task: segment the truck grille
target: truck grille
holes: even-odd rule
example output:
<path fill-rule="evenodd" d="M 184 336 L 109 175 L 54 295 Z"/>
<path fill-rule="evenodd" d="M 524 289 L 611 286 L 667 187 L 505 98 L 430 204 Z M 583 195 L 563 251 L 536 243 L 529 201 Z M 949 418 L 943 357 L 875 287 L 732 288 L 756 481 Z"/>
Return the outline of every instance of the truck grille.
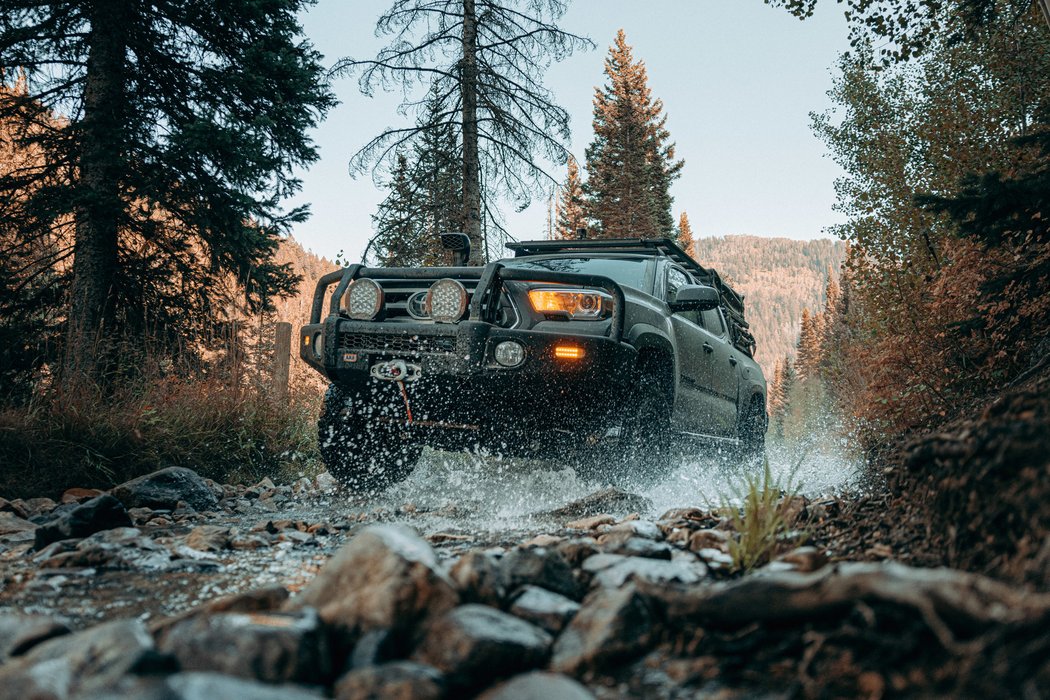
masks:
<path fill-rule="evenodd" d="M 453 354 L 456 350 L 456 338 L 452 336 L 424 336 L 412 334 L 344 332 L 340 334 L 339 343 L 340 351 L 354 351 L 370 353 L 433 354 Z"/>

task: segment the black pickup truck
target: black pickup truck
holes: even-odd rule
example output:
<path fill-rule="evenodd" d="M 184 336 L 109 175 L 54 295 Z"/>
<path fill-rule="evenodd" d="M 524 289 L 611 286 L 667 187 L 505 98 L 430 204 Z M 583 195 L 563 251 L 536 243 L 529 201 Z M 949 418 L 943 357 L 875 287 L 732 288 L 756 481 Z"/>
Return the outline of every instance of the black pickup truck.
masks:
<path fill-rule="evenodd" d="M 668 239 L 522 241 L 508 245 L 514 256 L 479 267 L 376 268 L 355 264 L 321 278 L 314 295 L 311 320 L 299 336 L 301 358 L 330 380 L 319 423 L 320 452 L 330 472 L 352 488 L 375 491 L 407 477 L 423 448 L 477 449 L 504 455 L 562 459 L 597 478 L 649 480 L 667 471 L 676 441 L 701 437 L 700 444 L 719 444 L 749 459 L 762 454 L 767 423 L 765 378 L 753 358 L 755 342 L 744 319 L 743 299 L 713 271 L 700 265 Z M 463 261 L 464 237 L 451 234 L 445 241 Z"/>

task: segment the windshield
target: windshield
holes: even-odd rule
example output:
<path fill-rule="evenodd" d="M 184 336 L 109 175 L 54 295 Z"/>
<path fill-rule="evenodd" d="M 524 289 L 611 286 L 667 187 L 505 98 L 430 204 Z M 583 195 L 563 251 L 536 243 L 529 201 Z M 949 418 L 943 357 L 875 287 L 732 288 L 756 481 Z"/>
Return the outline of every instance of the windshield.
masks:
<path fill-rule="evenodd" d="M 520 268 L 544 270 L 557 272 L 590 274 L 608 277 L 620 285 L 643 291 L 646 269 L 645 259 L 589 258 L 557 258 L 534 260 L 517 259 L 507 261 L 506 265 Z"/>

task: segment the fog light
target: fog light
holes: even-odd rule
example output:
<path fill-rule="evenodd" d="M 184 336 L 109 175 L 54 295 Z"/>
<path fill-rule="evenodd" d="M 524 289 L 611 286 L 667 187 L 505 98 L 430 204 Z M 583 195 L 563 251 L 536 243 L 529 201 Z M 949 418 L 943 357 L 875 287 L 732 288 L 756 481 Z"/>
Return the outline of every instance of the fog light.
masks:
<path fill-rule="evenodd" d="M 466 311 L 468 303 L 468 295 L 464 286 L 455 279 L 445 278 L 434 283 L 428 291 L 426 302 L 426 309 L 429 316 L 433 321 L 443 323 L 456 323 L 462 318 Z"/>
<path fill-rule="evenodd" d="M 383 307 L 383 291 L 378 283 L 371 279 L 363 278 L 352 281 L 343 296 L 343 302 L 344 308 L 351 319 L 358 320 L 372 320 L 378 317 Z"/>
<path fill-rule="evenodd" d="M 525 358 L 525 349 L 521 344 L 515 341 L 503 341 L 496 345 L 494 352 L 494 356 L 497 363 L 505 367 L 516 367 L 522 364 Z"/>
<path fill-rule="evenodd" d="M 323 357 L 324 352 L 323 337 L 323 333 L 316 333 L 313 337 L 312 349 L 315 357 L 319 358 Z"/>

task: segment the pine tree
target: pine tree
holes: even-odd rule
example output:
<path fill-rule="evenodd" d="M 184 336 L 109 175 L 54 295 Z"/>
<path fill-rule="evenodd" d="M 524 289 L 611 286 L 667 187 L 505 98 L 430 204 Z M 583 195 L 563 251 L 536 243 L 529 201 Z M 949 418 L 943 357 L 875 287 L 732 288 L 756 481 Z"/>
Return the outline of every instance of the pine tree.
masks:
<path fill-rule="evenodd" d="M 293 171 L 317 159 L 307 133 L 334 102 L 324 82 L 320 56 L 302 39 L 299 17 L 308 0 L 187 0 L 177 3 L 144 3 L 133 0 L 74 0 L 27 3 L 17 0 L 0 0 L 0 67 L 26 67 L 25 93 L 0 105 L 0 122 L 22 124 L 17 146 L 40 154 L 45 165 L 31 172 L 8 173 L 0 181 L 0 224 L 31 237 L 40 234 L 25 222 L 41 222 L 73 242 L 73 260 L 68 282 L 70 299 L 67 354 L 70 369 L 98 379 L 111 354 L 110 339 L 129 333 L 185 337 L 205 327 L 232 303 L 227 291 L 232 276 L 252 309 L 267 307 L 275 294 L 290 293 L 296 281 L 288 268 L 272 263 L 282 233 L 306 215 L 305 209 L 282 211 L 280 201 L 300 188 Z M 64 128 L 36 129 L 44 120 L 63 114 Z"/>
<path fill-rule="evenodd" d="M 564 184 L 559 190 L 557 202 L 555 237 L 559 239 L 575 239 L 579 228 L 585 228 L 587 223 L 584 209 L 585 201 L 582 182 L 577 161 L 569 155 L 567 178 Z"/>
<path fill-rule="evenodd" d="M 682 212 L 679 219 L 677 235 L 677 241 L 680 247 L 691 257 L 695 259 L 697 255 L 695 238 L 686 212 Z"/>
<path fill-rule="evenodd" d="M 539 164 L 541 157 L 564 163 L 569 132 L 569 116 L 541 81 L 548 65 L 592 44 L 589 40 L 564 31 L 554 23 L 567 10 L 567 0 L 396 0 L 377 22 L 377 34 L 391 36 L 393 41 L 372 60 L 341 59 L 333 69 L 336 74 L 360 72 L 359 84 L 364 94 L 396 84 L 405 91 L 404 111 L 421 111 L 425 103 L 407 94 L 418 85 L 427 85 L 438 98 L 438 120 L 419 120 L 413 128 L 387 128 L 352 156 L 351 167 L 356 172 L 392 163 L 398 151 L 415 144 L 428 130 L 449 127 L 456 133 L 461 198 L 458 219 L 472 242 L 471 264 L 483 263 L 493 242 L 488 240 L 486 222 L 499 226 L 494 204 L 498 195 L 506 195 L 524 207 L 539 186 L 553 181 Z"/>
<path fill-rule="evenodd" d="M 800 335 L 798 345 L 797 357 L 795 366 L 799 381 L 805 381 L 818 375 L 821 356 L 821 335 L 819 318 L 806 308 L 802 314 Z"/>
<path fill-rule="evenodd" d="M 670 185 L 679 177 L 683 162 L 674 158 L 674 144 L 670 143 L 662 101 L 652 98 L 644 62 L 636 60 L 621 28 L 605 62 L 606 86 L 596 89 L 593 104 L 594 139 L 586 151 L 588 178 L 586 190 L 590 198 L 589 217 L 596 223 L 598 236 L 611 238 L 634 237 L 674 237 L 674 223 L 671 211 Z"/>

